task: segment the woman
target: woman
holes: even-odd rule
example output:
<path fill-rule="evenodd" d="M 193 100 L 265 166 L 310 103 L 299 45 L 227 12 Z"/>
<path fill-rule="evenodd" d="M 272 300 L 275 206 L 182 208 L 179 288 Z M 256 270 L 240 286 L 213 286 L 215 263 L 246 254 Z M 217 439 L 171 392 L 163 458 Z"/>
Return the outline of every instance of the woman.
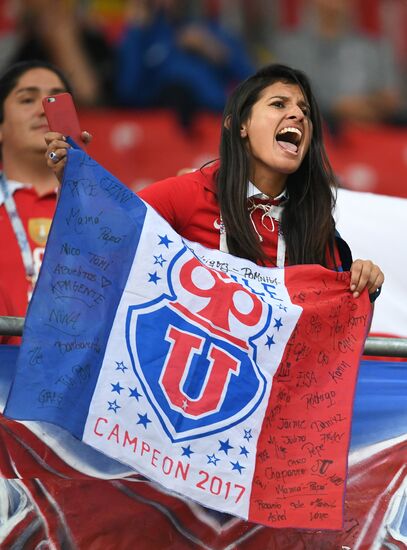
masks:
<path fill-rule="evenodd" d="M 380 268 L 368 260 L 347 261 L 350 257 L 340 253 L 347 244 L 336 238 L 333 217 L 335 179 L 324 149 L 320 113 L 307 78 L 304 73 L 286 66 L 275 64 L 263 68 L 239 85 L 230 97 L 224 112 L 219 161 L 194 172 L 157 182 L 141 192 L 140 196 L 151 205 L 183 236 L 211 248 L 217 248 L 254 261 L 262 265 L 275 266 L 316 263 L 332 269 L 351 269 L 350 289 L 356 298 L 367 287 L 373 302 L 385 278 Z M 46 135 L 48 165 L 61 177 L 68 145 L 55 132 Z"/>

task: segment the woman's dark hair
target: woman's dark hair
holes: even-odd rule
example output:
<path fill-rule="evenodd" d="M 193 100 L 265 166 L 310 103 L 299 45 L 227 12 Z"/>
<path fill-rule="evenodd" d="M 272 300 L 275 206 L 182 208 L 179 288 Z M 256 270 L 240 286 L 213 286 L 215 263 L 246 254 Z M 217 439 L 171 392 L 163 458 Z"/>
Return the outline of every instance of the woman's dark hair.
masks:
<path fill-rule="evenodd" d="M 281 222 L 281 229 L 285 239 L 288 263 L 292 265 L 315 263 L 327 266 L 327 250 L 333 253 L 334 227 L 332 212 L 335 202 L 335 178 L 324 147 L 322 132 L 322 119 L 307 76 L 301 71 L 279 64 L 272 64 L 261 69 L 238 86 L 231 95 L 226 105 L 224 112 L 220 146 L 220 165 L 217 175 L 217 187 L 218 199 L 226 232 L 229 251 L 235 255 L 262 262 L 267 261 L 251 222 L 247 205 L 247 184 L 249 180 L 250 159 L 245 142 L 241 135 L 241 126 L 249 119 L 253 105 L 257 102 L 263 89 L 276 82 L 299 85 L 310 107 L 310 117 L 313 129 L 310 147 L 301 165 L 296 172 L 287 176 L 287 187 L 289 198 L 284 207 Z"/>
<path fill-rule="evenodd" d="M 43 68 L 55 73 L 60 79 L 66 89 L 66 91 L 72 93 L 71 87 L 67 79 L 61 70 L 57 67 L 47 62 L 39 60 L 32 60 L 28 61 L 24 61 L 13 64 L 0 75 L 0 123 L 3 123 L 4 113 L 4 102 L 17 83 L 21 76 L 30 70 L 38 68 Z"/>

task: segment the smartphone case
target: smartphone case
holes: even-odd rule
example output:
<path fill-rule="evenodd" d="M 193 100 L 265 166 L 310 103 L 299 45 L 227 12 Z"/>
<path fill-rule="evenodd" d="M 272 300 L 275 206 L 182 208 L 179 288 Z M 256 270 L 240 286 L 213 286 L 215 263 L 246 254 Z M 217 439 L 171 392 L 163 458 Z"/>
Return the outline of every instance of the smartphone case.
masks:
<path fill-rule="evenodd" d="M 69 137 L 82 147 L 83 143 L 80 138 L 81 134 L 81 129 L 77 113 L 71 94 L 65 92 L 63 93 L 45 97 L 42 101 L 44 110 L 50 130 L 61 133 L 65 136 Z"/>

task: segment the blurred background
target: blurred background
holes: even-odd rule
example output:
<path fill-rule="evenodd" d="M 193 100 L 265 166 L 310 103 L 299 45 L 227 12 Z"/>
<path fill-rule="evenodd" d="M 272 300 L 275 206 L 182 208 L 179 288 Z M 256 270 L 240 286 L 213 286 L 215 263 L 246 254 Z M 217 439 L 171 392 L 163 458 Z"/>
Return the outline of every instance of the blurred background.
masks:
<path fill-rule="evenodd" d="M 135 191 L 155 180 L 175 174 L 183 167 L 196 167 L 217 156 L 220 116 L 226 96 L 236 83 L 265 63 L 278 61 L 285 62 L 303 70 L 311 77 L 324 114 L 328 152 L 341 184 L 344 188 L 407 198 L 407 0 L 149 0 L 0 0 L 0 71 L 17 60 L 39 58 L 51 61 L 62 68 L 73 84 L 82 126 L 95 136 L 88 152 Z"/>

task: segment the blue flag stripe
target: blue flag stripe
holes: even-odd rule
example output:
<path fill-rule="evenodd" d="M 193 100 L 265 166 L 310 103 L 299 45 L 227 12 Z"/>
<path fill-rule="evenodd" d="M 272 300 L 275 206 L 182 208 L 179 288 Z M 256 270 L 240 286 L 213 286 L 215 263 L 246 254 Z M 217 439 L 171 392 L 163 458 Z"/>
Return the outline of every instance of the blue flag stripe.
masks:
<path fill-rule="evenodd" d="M 51 407 L 56 422 L 81 439 L 90 401 L 98 377 L 112 323 L 133 262 L 146 212 L 146 205 L 117 179 L 97 164 L 81 150 L 70 150 L 61 194 L 50 233 L 39 280 L 30 305 L 15 379 L 12 385 L 19 391 L 12 391 L 4 415 L 17 419 L 33 418 L 33 400 L 36 404 L 34 416 L 36 420 L 47 420 Z M 42 343 L 53 337 L 53 346 L 44 351 Z M 32 381 L 29 385 L 25 383 L 29 376 Z M 36 376 L 31 377 L 33 369 L 37 371 Z"/>

